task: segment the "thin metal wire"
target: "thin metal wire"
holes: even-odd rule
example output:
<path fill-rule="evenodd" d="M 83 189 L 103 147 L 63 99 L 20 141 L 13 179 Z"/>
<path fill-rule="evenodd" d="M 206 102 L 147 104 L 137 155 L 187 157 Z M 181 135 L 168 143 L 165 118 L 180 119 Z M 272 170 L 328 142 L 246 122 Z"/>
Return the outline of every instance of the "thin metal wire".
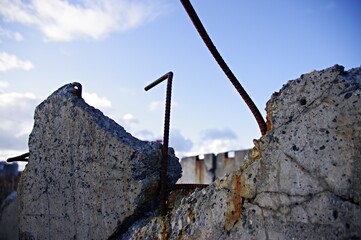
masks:
<path fill-rule="evenodd" d="M 236 89 L 243 99 L 251 111 L 255 118 L 259 126 L 260 130 L 263 136 L 267 130 L 267 126 L 262 116 L 257 107 L 252 100 L 248 94 L 237 79 L 224 60 L 218 51 L 207 33 L 198 16 L 196 12 L 191 4 L 189 0 L 180 0 L 182 4 L 194 25 L 202 39 L 213 56 L 223 71 Z"/>

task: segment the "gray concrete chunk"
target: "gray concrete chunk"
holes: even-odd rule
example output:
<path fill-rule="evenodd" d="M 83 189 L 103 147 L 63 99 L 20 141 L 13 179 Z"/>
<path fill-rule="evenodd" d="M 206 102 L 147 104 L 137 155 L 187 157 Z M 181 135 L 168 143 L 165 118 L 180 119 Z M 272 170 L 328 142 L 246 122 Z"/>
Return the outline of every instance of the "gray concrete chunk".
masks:
<path fill-rule="evenodd" d="M 145 210 L 153 210 L 158 207 L 158 187 L 161 157 L 161 144 L 153 142 L 144 142 L 135 138 L 114 121 L 107 117 L 100 111 L 88 105 L 79 95 L 78 84 L 67 84 L 55 92 L 37 107 L 35 113 L 35 123 L 29 140 L 30 158 L 22 177 L 19 189 L 19 214 L 20 237 L 24 239 L 105 239 L 111 235 L 118 225 L 128 217 Z M 170 148 L 169 157 L 168 184 L 173 185 L 181 176 L 181 169 L 178 160 Z"/>

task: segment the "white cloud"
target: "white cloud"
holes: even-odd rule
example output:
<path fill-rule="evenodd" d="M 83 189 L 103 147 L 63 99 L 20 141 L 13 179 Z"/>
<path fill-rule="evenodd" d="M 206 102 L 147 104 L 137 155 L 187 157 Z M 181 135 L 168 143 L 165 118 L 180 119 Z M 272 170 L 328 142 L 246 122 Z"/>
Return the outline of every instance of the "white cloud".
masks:
<path fill-rule="evenodd" d="M 154 101 L 150 102 L 150 103 L 148 107 L 149 111 L 153 112 L 155 111 L 164 110 L 165 108 L 165 102 L 163 101 Z M 171 107 L 173 108 L 178 106 L 178 103 L 176 101 L 172 101 L 171 103 Z"/>
<path fill-rule="evenodd" d="M 1 42 L 1 38 L 7 38 L 12 39 L 16 41 L 21 41 L 23 40 L 23 36 L 20 33 L 11 31 L 3 28 L 1 26 L 0 28 L 0 44 Z"/>
<path fill-rule="evenodd" d="M 237 135 L 231 130 L 227 128 L 222 129 L 208 129 L 201 132 L 201 137 L 198 143 L 189 138 L 183 135 L 179 129 L 171 129 L 170 134 L 169 146 L 174 148 L 177 157 L 182 158 L 182 157 L 198 155 L 201 154 L 212 153 L 216 154 L 236 150 L 243 149 L 239 142 Z M 133 135 L 142 140 L 154 141 L 159 139 L 163 140 L 163 136 L 156 136 L 153 132 L 146 130 L 137 131 L 137 132 Z"/>
<path fill-rule="evenodd" d="M 112 106 L 111 101 L 109 100 L 105 97 L 99 97 L 96 93 L 92 93 L 84 92 L 83 91 L 82 96 L 86 102 L 90 105 L 100 109 L 109 108 L 113 107 Z"/>
<path fill-rule="evenodd" d="M 240 146 L 237 134 L 232 130 L 228 128 L 224 128 L 220 129 L 216 128 L 212 128 L 210 129 L 202 130 L 200 134 L 201 135 L 200 142 L 192 149 L 197 150 L 192 153 L 189 153 L 189 155 L 196 155 L 201 154 L 212 153 L 216 154 L 229 151 L 241 149 L 244 147 Z"/>
<path fill-rule="evenodd" d="M 219 139 L 235 139 L 237 138 L 237 134 L 233 131 L 231 129 L 227 128 L 219 129 L 214 128 L 210 129 L 202 130 L 201 133 L 202 139 L 205 140 L 212 139 L 210 140 Z"/>
<path fill-rule="evenodd" d="M 33 68 L 34 67 L 32 63 L 29 61 L 24 61 L 17 58 L 17 56 L 9 54 L 5 52 L 0 52 L 0 72 L 5 72 L 12 69 L 16 69 L 27 70 L 27 71 Z"/>
<path fill-rule="evenodd" d="M 211 153 L 218 154 L 218 153 L 230 151 L 235 150 L 241 149 L 243 148 L 239 145 L 239 141 L 236 139 L 213 139 L 215 140 L 210 140 L 204 141 L 200 144 L 199 148 L 199 152 L 204 154 L 207 153 Z"/>
<path fill-rule="evenodd" d="M 9 86 L 9 83 L 4 81 L 0 81 L 0 93 L 4 90 Z"/>
<path fill-rule="evenodd" d="M 32 93 L 4 92 L 0 92 L 0 152 L 4 153 L 7 152 L 6 157 L 11 157 L 10 155 L 16 156 L 15 152 L 20 153 L 27 149 L 28 136 L 31 131 L 33 124 L 33 114 L 36 106 L 41 100 Z"/>
<path fill-rule="evenodd" d="M 133 129 L 133 127 L 137 126 L 139 122 L 138 119 L 135 118 L 132 114 L 128 113 L 126 114 L 122 117 L 121 122 L 123 126 L 124 127 L 128 129 Z"/>
<path fill-rule="evenodd" d="M 72 3 L 67 0 L 32 0 L 28 1 L 16 0 L 2 0 L 0 3 L 0 14 L 5 20 L 34 26 L 40 30 L 44 35 L 46 40 L 53 41 L 70 41 L 76 39 L 91 39 L 96 40 L 104 38 L 109 34 L 116 31 L 124 31 L 138 26 L 150 20 L 159 15 L 161 8 L 158 0 L 85 0 L 81 0 L 76 3 Z"/>
<path fill-rule="evenodd" d="M 186 156 L 190 156 L 193 145 L 193 141 L 183 135 L 179 129 L 171 129 L 169 139 L 169 147 L 172 147 L 175 151 L 176 156 L 180 158 Z M 148 130 L 142 130 L 134 132 L 136 133 L 133 135 L 139 139 L 146 141 L 163 141 L 163 135 L 156 135 L 152 132 Z"/>
<path fill-rule="evenodd" d="M 10 93 L 0 93 L 0 109 L 6 108 L 10 108 L 25 109 L 30 105 L 28 104 L 34 101 L 37 100 L 37 96 L 36 98 L 35 94 L 27 92 L 28 93 L 22 93 L 12 92 Z"/>
<path fill-rule="evenodd" d="M 191 151 L 192 147 L 193 147 L 193 143 L 190 139 L 183 136 L 179 129 L 172 129 L 170 133 L 170 147 L 173 147 L 176 152 L 176 154 L 178 157 L 182 157 L 188 155 L 188 152 Z"/>
<path fill-rule="evenodd" d="M 189 156 L 193 156 L 205 154 L 212 153 L 216 154 L 226 152 L 233 151 L 241 149 L 244 149 L 244 147 L 240 146 L 239 141 L 236 139 L 232 140 L 222 139 L 213 139 L 215 140 L 210 140 L 198 142 L 197 144 L 192 143 L 192 148 L 186 151 L 180 151 L 174 146 L 176 153 L 177 157 L 181 158 Z M 173 145 L 170 146 L 173 147 Z"/>
<path fill-rule="evenodd" d="M 163 101 L 152 101 L 149 105 L 149 111 L 156 111 L 164 109 L 165 106 Z"/>
<path fill-rule="evenodd" d="M 137 131 L 134 135 L 136 137 L 141 140 L 146 141 L 154 141 L 158 139 L 163 139 L 160 136 L 156 137 L 154 133 L 148 130 L 139 130 L 141 131 Z"/>

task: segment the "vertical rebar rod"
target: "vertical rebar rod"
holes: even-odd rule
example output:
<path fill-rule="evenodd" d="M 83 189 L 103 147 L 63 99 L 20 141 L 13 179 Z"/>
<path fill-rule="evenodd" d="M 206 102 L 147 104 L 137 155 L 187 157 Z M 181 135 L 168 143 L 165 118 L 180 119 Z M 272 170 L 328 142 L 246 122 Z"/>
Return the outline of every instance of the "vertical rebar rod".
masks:
<path fill-rule="evenodd" d="M 241 96 L 251 111 L 255 118 L 263 136 L 267 130 L 267 126 L 262 116 L 257 107 L 252 100 L 228 66 L 216 48 L 212 41 L 201 22 L 196 12 L 191 4 L 189 0 L 180 0 L 187 13 L 198 32 L 202 39 L 205 44 L 218 64 L 231 82 Z"/>
<path fill-rule="evenodd" d="M 169 132 L 170 124 L 171 99 L 173 73 L 169 72 L 164 75 L 152 83 L 145 87 L 145 91 L 149 90 L 163 81 L 168 79 L 167 83 L 166 96 L 165 108 L 164 127 L 163 139 L 162 154 L 162 158 L 160 178 L 160 212 L 162 216 L 166 215 L 167 211 L 167 191 L 166 187 L 167 181 L 168 159 Z"/>

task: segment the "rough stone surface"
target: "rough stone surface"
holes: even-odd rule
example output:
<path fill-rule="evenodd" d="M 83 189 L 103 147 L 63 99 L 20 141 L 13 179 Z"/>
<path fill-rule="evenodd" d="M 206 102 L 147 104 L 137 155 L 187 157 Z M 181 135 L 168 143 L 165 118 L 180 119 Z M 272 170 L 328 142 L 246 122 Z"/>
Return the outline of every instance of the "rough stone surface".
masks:
<path fill-rule="evenodd" d="M 0 240 L 15 240 L 19 239 L 18 234 L 18 222 L 17 218 L 18 212 L 18 203 L 17 194 L 16 192 L 12 192 L 2 203 L 0 207 Z"/>
<path fill-rule="evenodd" d="M 34 127 L 29 140 L 30 155 L 28 164 L 21 178 L 19 188 L 19 223 L 21 239 L 107 239 L 115 230 L 117 226 L 125 222 L 131 222 L 146 211 L 154 211 L 158 206 L 158 187 L 161 157 L 161 144 L 153 142 L 146 143 L 133 137 L 112 120 L 106 117 L 98 110 L 86 104 L 79 95 L 81 91 L 78 84 L 68 84 L 58 90 L 36 108 Z M 169 157 L 168 182 L 170 186 L 175 183 L 181 175 L 181 168 L 178 160 L 174 155 L 173 150 L 169 148 Z"/>
<path fill-rule="evenodd" d="M 361 239 L 361 90 L 361 67 L 344 73 L 343 67 L 337 65 L 328 69 L 303 75 L 298 79 L 289 82 L 277 93 L 273 94 L 267 105 L 268 132 L 258 140 L 254 141 L 255 145 L 242 165 L 240 169 L 217 180 L 207 188 L 194 191 L 189 197 L 183 199 L 167 216 L 151 218 L 147 223 L 135 223 L 125 235 L 119 236 L 119 239 L 294 239 Z"/>

